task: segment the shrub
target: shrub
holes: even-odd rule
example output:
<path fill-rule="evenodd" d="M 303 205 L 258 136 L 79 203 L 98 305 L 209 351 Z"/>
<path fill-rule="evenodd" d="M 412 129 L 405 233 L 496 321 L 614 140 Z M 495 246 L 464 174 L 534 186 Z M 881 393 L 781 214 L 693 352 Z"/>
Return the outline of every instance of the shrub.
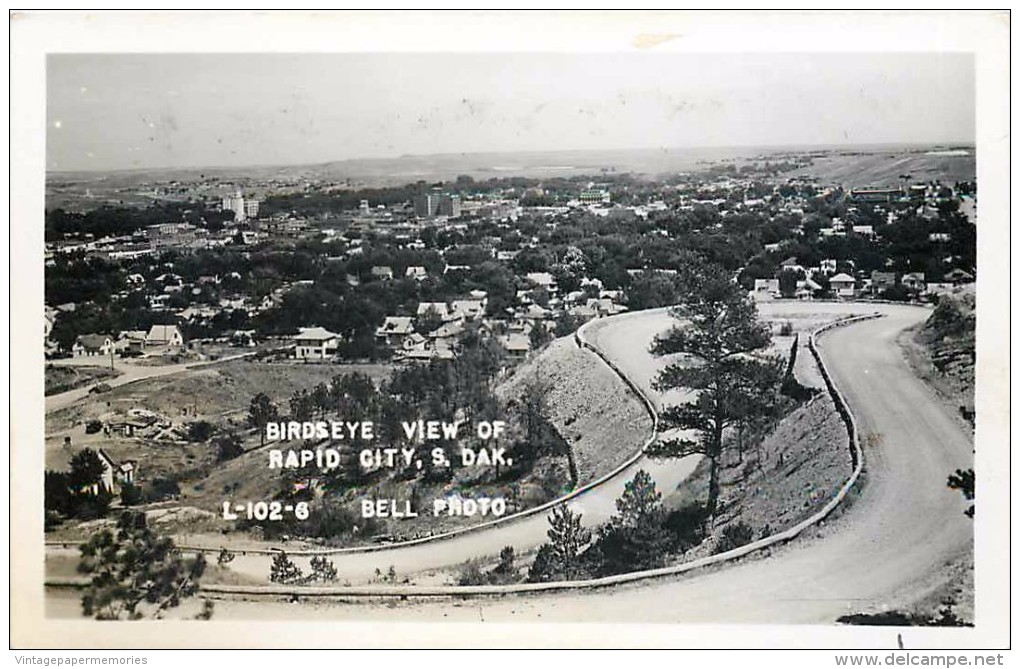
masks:
<path fill-rule="evenodd" d="M 150 502 L 157 502 L 180 495 L 181 491 L 179 485 L 175 480 L 168 478 L 155 478 L 149 485 L 145 493 L 145 499 Z"/>
<path fill-rule="evenodd" d="M 212 436 L 213 430 L 213 426 L 207 421 L 194 421 L 188 425 L 188 441 L 195 442 L 202 442 L 206 441 Z"/>
<path fill-rule="evenodd" d="M 480 559 L 469 559 L 462 564 L 458 573 L 457 580 L 457 584 L 461 586 L 478 585 L 488 584 L 488 578 L 482 568 Z"/>
<path fill-rule="evenodd" d="M 300 583 L 304 580 L 304 576 L 300 568 L 289 558 L 285 552 L 281 551 L 274 558 L 271 566 L 270 577 L 271 582 L 283 584 L 296 584 Z"/>
<path fill-rule="evenodd" d="M 663 524 L 666 529 L 673 535 L 676 549 L 685 551 L 701 543 L 705 537 L 705 524 L 708 519 L 708 514 L 704 504 L 696 502 L 672 511 L 667 515 Z"/>
<path fill-rule="evenodd" d="M 142 492 L 138 487 L 131 483 L 124 483 L 121 488 L 121 493 L 120 498 L 122 506 L 133 506 L 142 503 L 144 499 Z"/>
<path fill-rule="evenodd" d="M 336 580 L 338 573 L 333 562 L 322 556 L 316 556 L 311 559 L 310 566 L 312 571 L 308 578 L 309 581 L 331 582 Z"/>
<path fill-rule="evenodd" d="M 742 521 L 737 522 L 729 524 L 723 529 L 722 536 L 715 550 L 716 553 L 723 553 L 747 544 L 754 540 L 754 532 L 752 527 Z"/>
<path fill-rule="evenodd" d="M 239 438 L 235 434 L 231 433 L 217 438 L 214 443 L 217 453 L 217 462 L 224 462 L 240 456 L 245 452 Z"/>

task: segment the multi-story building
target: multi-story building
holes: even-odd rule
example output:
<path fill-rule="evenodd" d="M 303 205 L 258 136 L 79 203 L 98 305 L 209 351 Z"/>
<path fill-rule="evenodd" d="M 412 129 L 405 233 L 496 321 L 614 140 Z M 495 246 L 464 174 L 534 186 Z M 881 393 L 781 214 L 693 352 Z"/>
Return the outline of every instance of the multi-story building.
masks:
<path fill-rule="evenodd" d="M 455 218 L 461 216 L 461 203 L 459 195 L 453 195 L 442 193 L 437 188 L 416 197 L 414 201 L 414 214 L 419 218 L 429 218 L 437 216 L 444 216 Z"/>
<path fill-rule="evenodd" d="M 220 208 L 224 211 L 234 211 L 234 220 L 241 221 L 245 219 L 247 212 L 245 205 L 245 197 L 239 191 L 233 195 L 229 195 L 223 198 L 223 202 Z M 255 203 L 255 211 L 258 212 L 258 203 Z"/>

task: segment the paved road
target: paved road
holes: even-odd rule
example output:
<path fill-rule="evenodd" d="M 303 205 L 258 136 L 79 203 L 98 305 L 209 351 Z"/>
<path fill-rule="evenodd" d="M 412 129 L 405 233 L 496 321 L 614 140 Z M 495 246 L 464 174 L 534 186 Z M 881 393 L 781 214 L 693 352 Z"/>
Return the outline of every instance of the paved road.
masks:
<path fill-rule="evenodd" d="M 883 312 L 887 317 L 836 330 L 821 339 L 821 353 L 858 419 L 865 439 L 866 485 L 860 498 L 827 526 L 765 556 L 684 576 L 596 591 L 472 601 L 471 606 L 452 606 L 447 602 L 282 605 L 269 602 L 218 602 L 217 618 L 280 618 L 421 620 L 550 621 L 830 623 L 843 613 L 904 604 L 928 593 L 944 565 L 973 545 L 973 523 L 963 516 L 964 501 L 944 485 L 948 472 L 972 465 L 972 441 L 955 418 L 910 371 L 895 341 L 897 334 L 928 316 L 923 309 L 891 305 L 763 304 L 765 314 L 809 310 L 813 313 Z M 600 334 L 600 341 L 624 369 L 648 376 L 660 362 L 648 357 L 641 340 L 669 325 L 663 313 L 636 314 Z"/>

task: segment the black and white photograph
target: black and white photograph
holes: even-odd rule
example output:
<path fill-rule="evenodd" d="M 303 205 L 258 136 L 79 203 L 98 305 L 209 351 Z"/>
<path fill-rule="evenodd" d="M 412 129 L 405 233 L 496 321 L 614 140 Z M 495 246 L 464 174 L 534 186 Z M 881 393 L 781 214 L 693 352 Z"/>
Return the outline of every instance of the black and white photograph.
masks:
<path fill-rule="evenodd" d="M 1008 648 L 1009 437 L 1008 432 L 1008 13 L 619 14 L 648 28 L 597 46 L 613 13 L 340 13 L 324 18 L 350 46 L 306 16 L 307 47 L 292 15 L 237 16 L 255 39 L 202 40 L 233 19 L 185 12 L 112 17 L 109 32 L 171 33 L 147 45 L 103 46 L 102 35 L 35 51 L 26 122 L 35 159 L 12 189 L 12 396 L 12 437 L 12 545 L 12 579 L 41 617 L 22 637 L 29 647 L 292 647 L 296 640 L 205 636 L 211 624 L 282 624 L 327 634 L 310 646 L 407 646 L 379 626 L 430 622 L 440 630 L 512 628 L 514 636 L 487 645 L 613 646 L 606 623 L 636 627 L 630 647 Z M 589 46 L 511 40 L 532 24 L 569 25 L 576 18 Z M 22 20 L 78 34 L 88 16 L 29 14 Z M 793 39 L 829 22 L 847 26 L 827 48 Z M 373 640 L 327 633 L 353 623 L 372 624 Z M 577 641 L 556 631 L 597 623 L 602 631 Z M 491 48 L 475 46 L 503 20 L 507 31 Z M 789 29 L 787 39 L 761 47 L 771 29 Z M 435 647 L 477 645 L 464 633 Z M 205 20 L 187 49 L 177 36 Z M 974 47 L 974 25 L 991 37 Z"/>

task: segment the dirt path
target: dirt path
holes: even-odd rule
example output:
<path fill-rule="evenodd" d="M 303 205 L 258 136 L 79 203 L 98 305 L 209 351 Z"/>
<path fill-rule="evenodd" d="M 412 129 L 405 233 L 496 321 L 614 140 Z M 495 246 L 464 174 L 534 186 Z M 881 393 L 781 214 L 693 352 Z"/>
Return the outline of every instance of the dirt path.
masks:
<path fill-rule="evenodd" d="M 190 369 L 213 365 L 254 355 L 252 351 L 213 360 L 156 366 L 135 365 L 119 360 L 114 363 L 114 369 L 121 372 L 120 376 L 102 381 L 109 387 L 113 388 L 148 379 L 180 373 Z M 46 413 L 50 413 L 68 406 L 88 396 L 89 392 L 99 383 L 97 382 L 86 386 L 46 397 L 45 402 Z M 83 362 L 71 361 L 56 361 L 49 364 L 62 363 L 67 366 L 83 365 L 89 363 L 89 359 L 82 358 Z M 90 364 L 96 364 L 94 360 Z"/>

